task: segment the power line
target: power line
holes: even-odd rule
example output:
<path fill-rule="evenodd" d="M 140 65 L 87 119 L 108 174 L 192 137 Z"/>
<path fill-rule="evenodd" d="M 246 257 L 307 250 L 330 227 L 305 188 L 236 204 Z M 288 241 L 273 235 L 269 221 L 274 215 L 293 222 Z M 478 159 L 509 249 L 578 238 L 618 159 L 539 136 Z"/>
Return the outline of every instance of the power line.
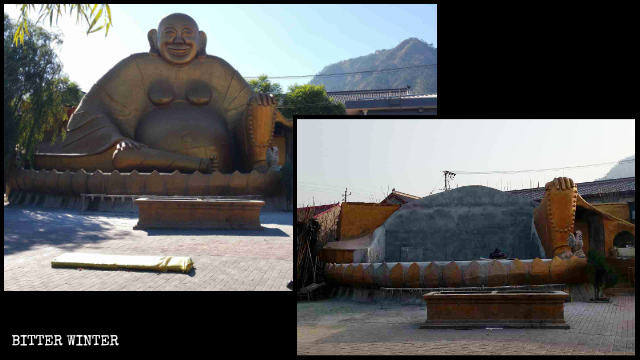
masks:
<path fill-rule="evenodd" d="M 318 192 L 330 194 L 340 194 L 340 191 L 325 190 L 319 189 L 307 189 L 312 191 L 309 192 Z"/>
<path fill-rule="evenodd" d="M 342 189 L 342 186 L 337 185 L 325 184 L 321 184 L 305 181 L 299 181 L 297 182 L 298 184 L 307 185 L 330 188 L 337 189 Z M 364 189 L 370 191 L 379 191 L 379 189 L 377 190 L 372 190 L 374 189 L 367 186 L 360 185 L 359 187 L 358 185 L 358 189 Z"/>
<path fill-rule="evenodd" d="M 309 183 L 298 181 L 298 186 L 310 188 L 317 188 L 326 189 L 330 190 L 341 191 L 342 187 L 341 186 L 327 185 Z"/>
<path fill-rule="evenodd" d="M 278 109 L 289 108 L 294 108 L 305 107 L 310 106 L 308 107 L 315 106 L 321 106 L 334 105 L 338 105 L 335 103 L 316 103 L 314 104 L 300 104 L 293 106 L 277 106 Z"/>
<path fill-rule="evenodd" d="M 530 170 L 503 171 L 469 171 L 453 170 L 451 171 L 457 174 L 510 174 L 532 172 L 538 172 L 559 170 L 588 167 L 614 164 L 626 162 L 631 162 L 636 160 L 634 159 L 628 159 L 630 160 L 625 160 L 609 162 L 594 164 L 585 165 L 571 166 L 555 168 L 542 169 Z"/>
<path fill-rule="evenodd" d="M 326 193 L 339 194 L 343 192 L 341 190 L 337 190 L 325 188 L 316 187 L 305 185 L 298 185 L 298 190 L 302 189 L 306 189 L 307 191 L 316 192 L 322 192 Z M 360 194 L 358 195 L 368 196 L 372 194 L 374 192 L 366 192 L 350 190 L 355 194 Z"/>
<path fill-rule="evenodd" d="M 280 109 L 285 108 L 295 108 L 307 106 L 325 106 L 330 105 L 329 103 L 325 102 L 323 103 L 317 103 L 301 104 L 297 104 L 294 106 L 278 106 L 276 107 Z M 411 97 L 421 96 L 428 95 L 434 95 L 432 94 L 412 94 Z M 402 98 L 402 96 L 398 97 L 391 97 L 383 98 L 384 100 Z M 340 102 L 334 102 L 331 104 L 335 105 Z M 363 100 L 368 100 L 366 99 L 360 99 Z"/>
<path fill-rule="evenodd" d="M 337 191 L 326 190 L 320 189 L 316 189 L 306 188 L 305 191 L 311 193 L 317 192 L 329 194 L 333 194 L 340 197 L 343 197 L 343 192 Z M 364 193 L 355 191 L 351 191 L 349 192 L 362 197 L 367 197 L 373 194 L 371 193 Z"/>
<path fill-rule="evenodd" d="M 302 190 L 308 192 L 317 192 L 336 195 L 340 194 L 339 196 L 344 199 L 344 192 L 340 190 L 335 190 L 318 188 L 310 187 L 306 185 L 298 185 L 298 191 Z M 350 190 L 346 195 L 358 195 L 361 197 L 370 197 L 371 195 L 375 195 L 374 192 L 366 192 Z"/>
<path fill-rule="evenodd" d="M 288 79 L 295 78 L 318 77 L 324 77 L 341 76 L 358 74 L 373 73 L 387 72 L 403 70 L 415 68 L 428 67 L 433 66 L 437 66 L 437 63 L 433 64 L 427 64 L 408 66 L 404 67 L 390 68 L 375 70 L 369 70 L 352 72 L 325 74 L 296 75 L 278 76 L 267 76 L 267 79 Z M 244 79 L 258 79 L 260 76 L 245 76 Z"/>

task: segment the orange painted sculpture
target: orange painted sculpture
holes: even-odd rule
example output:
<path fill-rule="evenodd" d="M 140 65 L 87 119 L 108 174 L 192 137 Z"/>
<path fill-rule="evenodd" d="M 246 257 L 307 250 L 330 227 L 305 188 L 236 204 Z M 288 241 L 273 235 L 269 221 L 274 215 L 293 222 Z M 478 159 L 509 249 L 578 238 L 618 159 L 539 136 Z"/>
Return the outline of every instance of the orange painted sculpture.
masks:
<path fill-rule="evenodd" d="M 223 59 L 205 54 L 207 38 L 192 18 L 184 14 L 172 14 L 162 19 L 157 29 L 149 30 L 148 37 L 151 51 L 132 55 L 118 63 L 90 89 L 69 121 L 66 138 L 59 144 L 41 146 L 35 156 L 35 166 L 40 169 L 121 171 L 195 172 L 209 173 L 215 170 L 226 173 L 236 170 L 248 172 L 254 169 L 263 172 L 267 170 L 267 149 L 271 146 L 276 122 L 290 128 L 292 124 L 277 111 L 273 95 L 255 93 L 239 73 Z"/>
<path fill-rule="evenodd" d="M 567 259 L 574 255 L 578 257 L 584 257 L 587 250 L 591 247 L 606 254 L 614 246 L 613 241 L 616 235 L 626 231 L 635 237 L 635 225 L 601 210 L 590 204 L 578 194 L 577 187 L 571 178 L 561 177 L 554 179 L 545 185 L 545 194 L 540 204 L 534 211 L 534 220 L 537 232 L 540 238 L 547 257 L 557 256 L 563 259 Z M 584 213 L 595 215 L 599 220 L 595 220 L 602 229 L 600 235 L 600 240 L 596 240 L 596 234 L 584 234 L 579 228 L 589 231 L 589 224 L 582 219 L 576 220 L 577 208 Z M 590 220 L 593 226 L 594 220 Z"/>
<path fill-rule="evenodd" d="M 576 186 L 572 179 L 561 177 L 553 180 L 545 185 L 545 194 L 540 204 L 534 211 L 534 220 L 537 232 L 542 242 L 545 252 L 548 257 L 558 256 L 562 258 L 567 258 L 571 256 L 571 249 L 568 243 L 569 235 L 574 232 L 574 226 L 577 198 L 578 194 Z"/>
<path fill-rule="evenodd" d="M 585 252 L 591 248 L 606 253 L 615 246 L 615 238 L 625 234 L 631 238 L 635 238 L 635 225 L 596 208 L 581 197 L 573 180 L 565 177 L 554 179 L 546 184 L 544 197 L 539 205 L 534 211 L 534 224 L 544 251 L 544 258 L 492 260 L 408 262 L 387 262 L 384 257 L 371 257 L 380 244 L 368 243 L 354 247 L 332 245 L 325 246 L 322 255 L 327 264 L 327 277 L 329 281 L 339 285 L 362 287 L 442 287 L 562 284 L 579 284 L 587 282 L 586 261 Z M 342 279 L 348 264 L 362 262 L 362 274 L 372 273 L 372 281 L 348 284 Z"/>
<path fill-rule="evenodd" d="M 450 287 L 476 287 L 489 286 L 493 287 L 531 285 L 560 284 L 575 284 L 587 281 L 586 270 L 586 259 L 573 256 L 568 259 L 562 259 L 556 256 L 552 259 L 498 260 L 455 261 L 368 263 L 355 264 L 351 263 L 325 263 L 325 275 L 329 282 L 339 286 L 364 287 L 427 288 Z M 359 269 L 357 273 L 362 275 L 355 276 L 355 269 Z M 366 280 L 364 274 L 371 274 Z"/>
<path fill-rule="evenodd" d="M 282 191 L 280 166 L 292 155 L 292 122 L 283 117 L 277 109 L 273 96 L 255 92 L 237 71 L 223 59 L 205 54 L 207 37 L 192 18 L 183 14 L 171 14 L 160 21 L 158 29 L 149 30 L 148 37 L 151 51 L 132 55 L 118 63 L 91 88 L 69 120 L 64 140 L 55 144 L 41 144 L 35 153 L 33 167 L 12 169 L 8 182 L 7 193 L 12 204 L 76 207 L 82 195 L 115 196 L 125 195 L 208 196 L 253 195 L 270 196 L 280 209 L 286 207 Z"/>

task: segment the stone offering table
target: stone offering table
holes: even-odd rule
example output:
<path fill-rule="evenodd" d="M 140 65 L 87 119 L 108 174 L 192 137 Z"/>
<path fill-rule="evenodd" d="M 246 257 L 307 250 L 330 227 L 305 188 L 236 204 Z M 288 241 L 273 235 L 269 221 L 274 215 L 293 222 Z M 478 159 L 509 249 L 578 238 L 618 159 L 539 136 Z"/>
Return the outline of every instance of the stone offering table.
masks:
<path fill-rule="evenodd" d="M 445 291 L 431 292 L 423 296 L 427 306 L 427 320 L 420 328 L 454 328 L 458 329 L 496 327 L 521 328 L 550 328 L 569 329 L 569 325 L 564 321 L 564 303 L 569 295 L 561 291 L 523 290 L 508 290 L 480 291 Z"/>
<path fill-rule="evenodd" d="M 261 229 L 260 218 L 260 209 L 265 205 L 264 201 L 252 199 L 248 197 L 183 197 L 157 196 L 155 197 L 144 197 L 136 199 L 135 203 L 139 208 L 139 220 L 134 229 L 170 228 L 189 229 L 243 229 L 254 230 Z"/>

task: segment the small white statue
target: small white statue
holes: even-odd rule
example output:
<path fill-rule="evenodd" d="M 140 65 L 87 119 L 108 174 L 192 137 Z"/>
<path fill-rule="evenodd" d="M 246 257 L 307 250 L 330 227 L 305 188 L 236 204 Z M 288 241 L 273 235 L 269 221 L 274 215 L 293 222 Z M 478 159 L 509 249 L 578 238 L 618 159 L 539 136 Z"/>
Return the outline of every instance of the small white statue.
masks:
<path fill-rule="evenodd" d="M 276 170 L 280 170 L 281 167 L 278 165 L 279 157 L 279 151 L 277 146 L 272 146 L 267 149 L 266 159 L 268 168 Z"/>
<path fill-rule="evenodd" d="M 566 251 L 559 255 L 557 256 L 561 259 L 568 259 L 572 256 L 574 255 L 573 252 L 576 245 L 576 239 L 573 233 L 569 233 L 568 239 L 567 240 L 567 244 L 571 250 L 572 251 Z"/>
<path fill-rule="evenodd" d="M 572 246 L 572 250 L 575 256 L 583 258 L 585 257 L 584 251 L 582 250 L 583 244 L 583 236 L 581 231 L 580 230 L 576 230 L 575 243 L 573 247 Z"/>
<path fill-rule="evenodd" d="M 570 233 L 567 241 L 569 248 L 573 251 L 576 245 L 576 239 L 573 233 Z"/>

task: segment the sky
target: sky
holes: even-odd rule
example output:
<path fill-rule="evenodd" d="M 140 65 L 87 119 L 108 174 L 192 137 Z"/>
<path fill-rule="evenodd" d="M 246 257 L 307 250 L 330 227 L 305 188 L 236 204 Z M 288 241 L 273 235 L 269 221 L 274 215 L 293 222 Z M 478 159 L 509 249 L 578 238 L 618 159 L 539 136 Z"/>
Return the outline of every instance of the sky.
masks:
<path fill-rule="evenodd" d="M 406 120 L 378 120 L 368 119 L 332 120 L 299 119 L 297 123 L 297 207 L 340 202 L 347 187 L 347 201 L 379 202 L 384 199 L 392 189 L 422 197 L 440 191 L 444 186 L 443 170 L 471 172 L 533 170 L 597 164 L 621 160 L 635 153 L 635 120 L 459 120 L 414 119 Z M 513 174 L 469 175 L 457 174 L 450 186 L 483 185 L 498 189 L 511 190 L 541 186 L 555 177 L 566 176 L 577 182 L 588 182 L 604 176 L 614 164 L 582 168 Z"/>
<path fill-rule="evenodd" d="M 149 51 L 147 32 L 158 25 L 162 18 L 174 12 L 186 13 L 195 19 L 199 26 L 207 35 L 207 53 L 225 59 L 245 77 L 262 75 L 277 76 L 317 74 L 326 66 L 340 61 L 369 54 L 382 49 L 391 49 L 409 37 L 416 37 L 437 46 L 437 5 L 414 4 L 406 5 L 367 4 L 344 5 L 280 4 L 242 5 L 198 4 L 194 5 L 178 4 L 131 5 L 111 4 L 113 26 L 106 37 L 103 30 L 86 36 L 87 23 L 76 24 L 76 16 L 62 15 L 53 29 L 63 35 L 64 43 L 56 50 L 64 67 L 63 71 L 85 91 L 118 62 L 132 54 Z M 312 77 L 293 80 L 276 80 L 286 92 L 289 85 L 307 83 Z M 4 4 L 4 11 L 15 21 L 20 13 L 15 4 Z M 46 29 L 51 29 L 47 20 L 40 24 Z M 37 11 L 31 17 L 37 19 Z"/>

